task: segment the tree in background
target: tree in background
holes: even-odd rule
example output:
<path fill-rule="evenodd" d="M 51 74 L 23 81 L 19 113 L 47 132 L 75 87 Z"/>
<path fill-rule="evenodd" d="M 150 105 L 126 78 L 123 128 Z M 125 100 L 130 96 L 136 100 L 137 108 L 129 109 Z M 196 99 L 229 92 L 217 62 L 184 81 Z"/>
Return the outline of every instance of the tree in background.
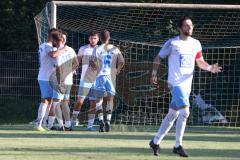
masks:
<path fill-rule="evenodd" d="M 0 49 L 3 50 L 7 50 L 28 51 L 32 51 L 37 49 L 37 41 L 36 28 L 34 22 L 34 16 L 41 11 L 41 10 L 45 5 L 47 1 L 45 0 L 1 0 L 0 3 L 0 38 L 1 36 L 0 45 Z"/>
<path fill-rule="evenodd" d="M 1 18 L 0 25 L 0 50 L 33 51 L 37 50 L 38 47 L 36 29 L 34 21 L 34 16 L 41 11 L 49 0 L 0 0 L 0 20 Z M 240 4 L 239 0 L 207 0 L 209 1 L 201 0 L 116 0 L 119 2 L 133 2 L 144 3 L 142 2 L 149 3 L 198 3 L 219 4 Z M 110 2 L 114 0 L 105 0 L 103 1 Z M 90 1 L 97 1 L 102 2 L 99 0 L 87 0 Z M 85 0 L 79 0 L 82 1 L 87 1 Z"/>

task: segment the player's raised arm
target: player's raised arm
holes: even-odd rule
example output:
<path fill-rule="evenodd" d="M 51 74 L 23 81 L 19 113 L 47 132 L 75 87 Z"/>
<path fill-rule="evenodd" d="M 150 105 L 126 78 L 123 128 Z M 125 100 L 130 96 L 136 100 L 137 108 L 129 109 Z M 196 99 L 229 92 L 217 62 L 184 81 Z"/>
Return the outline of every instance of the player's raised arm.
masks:
<path fill-rule="evenodd" d="M 56 49 L 51 52 L 49 52 L 49 56 L 53 58 L 55 58 L 59 56 L 67 51 L 68 47 L 66 44 L 67 38 L 67 33 L 61 30 L 57 30 L 57 32 L 61 38 L 63 42 L 64 45 L 62 46 L 58 46 L 58 44 L 54 44 L 55 43 L 57 43 L 53 41 L 53 43 L 54 47 L 56 47 L 59 49 Z M 56 35 L 51 35 L 54 36 Z"/>
<path fill-rule="evenodd" d="M 49 56 L 53 58 L 55 58 L 62 54 L 66 52 L 68 47 L 66 44 L 63 48 L 59 49 L 58 49 L 55 51 L 49 52 Z"/>

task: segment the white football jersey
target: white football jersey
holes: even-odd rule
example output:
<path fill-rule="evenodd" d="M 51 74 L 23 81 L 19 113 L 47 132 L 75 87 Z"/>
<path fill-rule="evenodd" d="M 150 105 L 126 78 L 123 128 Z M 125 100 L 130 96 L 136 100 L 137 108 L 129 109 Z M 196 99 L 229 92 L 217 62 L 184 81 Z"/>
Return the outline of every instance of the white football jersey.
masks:
<path fill-rule="evenodd" d="M 195 64 L 195 60 L 198 58 L 202 57 L 202 49 L 201 45 L 199 41 L 191 37 L 190 36 L 188 40 L 181 40 L 179 36 L 176 37 L 171 39 L 166 42 L 162 48 L 159 53 L 159 56 L 162 58 L 168 57 L 168 82 L 170 87 L 179 86 L 183 86 L 186 90 L 186 91 L 190 92 L 191 90 L 192 81 Z"/>
<path fill-rule="evenodd" d="M 100 63 L 100 67 L 101 67 L 99 72 L 98 75 L 98 76 L 103 75 L 111 75 L 112 66 L 112 62 L 114 58 L 118 56 L 118 54 L 121 54 L 120 50 L 116 47 L 115 46 L 110 44 L 106 45 L 107 44 L 103 44 L 101 45 L 94 51 L 94 55 L 96 56 Z"/>
<path fill-rule="evenodd" d="M 39 62 L 40 68 L 39 66 L 38 80 L 49 81 L 50 76 L 52 73 L 54 69 L 54 65 L 52 59 L 52 58 L 47 54 L 53 50 L 52 44 L 48 43 L 44 43 L 40 45 L 39 48 L 38 52 L 39 56 Z"/>
<path fill-rule="evenodd" d="M 71 58 L 72 60 L 75 56 L 76 58 L 76 54 L 75 52 L 71 47 L 67 47 L 67 51 L 57 57 L 56 57 L 54 62 L 56 66 L 60 66 L 67 62 L 69 63 L 69 66 L 64 65 L 66 66 L 63 67 L 70 67 L 70 71 L 72 68 L 72 63 Z M 70 72 L 66 77 L 64 80 L 64 84 L 71 85 L 73 84 L 73 72 Z"/>
<path fill-rule="evenodd" d="M 89 69 L 89 60 L 93 53 L 94 49 L 95 48 L 91 47 L 88 43 L 88 45 L 85 45 L 81 47 L 80 48 L 78 52 L 78 56 L 82 56 L 82 64 L 81 79 L 79 80 L 84 80 L 84 78 L 86 74 L 91 74 L 88 72 L 92 72 L 92 69 Z M 95 49 L 97 47 L 96 45 Z"/>

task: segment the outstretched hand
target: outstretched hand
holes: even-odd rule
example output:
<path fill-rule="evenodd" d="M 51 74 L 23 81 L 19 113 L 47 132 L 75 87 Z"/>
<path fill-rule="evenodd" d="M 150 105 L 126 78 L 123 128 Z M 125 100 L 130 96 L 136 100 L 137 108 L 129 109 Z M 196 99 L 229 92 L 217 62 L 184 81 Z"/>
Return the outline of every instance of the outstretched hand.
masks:
<path fill-rule="evenodd" d="M 222 72 L 222 67 L 218 65 L 218 63 L 211 65 L 210 72 L 215 73 Z"/>

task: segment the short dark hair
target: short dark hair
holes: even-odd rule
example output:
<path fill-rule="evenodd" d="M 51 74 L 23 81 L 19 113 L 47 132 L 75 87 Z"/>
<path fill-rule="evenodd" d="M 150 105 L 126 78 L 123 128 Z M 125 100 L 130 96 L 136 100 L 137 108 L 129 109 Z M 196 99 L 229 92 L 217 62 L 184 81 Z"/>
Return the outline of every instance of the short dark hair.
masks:
<path fill-rule="evenodd" d="M 51 28 L 50 30 L 49 28 L 48 34 L 52 34 L 50 33 L 54 32 L 58 30 L 55 28 Z"/>
<path fill-rule="evenodd" d="M 187 20 L 191 20 L 192 22 L 192 18 L 189 16 L 183 16 L 185 17 L 181 17 L 178 22 L 177 25 L 178 28 L 181 28 L 183 24 L 184 21 Z"/>
<path fill-rule="evenodd" d="M 48 30 L 48 39 L 51 39 L 51 34 L 58 31 L 56 28 L 52 28 Z"/>
<path fill-rule="evenodd" d="M 101 42 L 105 43 L 109 38 L 110 40 L 110 32 L 106 30 L 102 31 L 100 34 L 100 38 Z"/>
<path fill-rule="evenodd" d="M 67 32 L 63 31 L 65 30 L 59 29 L 57 30 L 62 34 L 67 36 Z"/>
<path fill-rule="evenodd" d="M 52 42 L 54 47 L 56 47 L 62 39 L 62 33 L 61 33 L 58 31 L 54 32 L 56 31 L 52 32 L 51 31 L 50 37 L 51 35 Z"/>
<path fill-rule="evenodd" d="M 88 35 L 89 37 L 94 36 L 99 36 L 99 33 L 96 31 L 90 31 Z"/>

